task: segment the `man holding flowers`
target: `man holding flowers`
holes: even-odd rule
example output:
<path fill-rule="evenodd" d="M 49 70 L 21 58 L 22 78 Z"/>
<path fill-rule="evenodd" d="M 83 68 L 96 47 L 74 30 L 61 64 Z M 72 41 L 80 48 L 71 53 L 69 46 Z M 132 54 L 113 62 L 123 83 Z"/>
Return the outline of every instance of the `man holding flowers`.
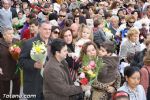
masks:
<path fill-rule="evenodd" d="M 79 86 L 75 85 L 74 84 L 70 76 L 70 75 L 67 62 L 66 63 L 65 59 L 68 53 L 67 48 L 67 46 L 65 42 L 61 39 L 54 39 L 51 44 L 51 50 L 52 56 L 46 64 L 44 71 L 43 78 L 43 87 L 44 99 L 47 100 L 79 100 L 75 97 L 77 97 L 77 94 L 79 94 L 83 92 L 84 91 L 86 91 L 91 87 L 87 85 L 83 85 Z"/>
<path fill-rule="evenodd" d="M 24 42 L 20 56 L 19 63 L 20 65 L 23 69 L 23 76 L 24 74 L 23 83 L 24 81 L 23 86 L 23 91 L 25 94 L 29 94 L 36 95 L 36 98 L 29 98 L 32 100 L 43 100 L 43 95 L 42 91 L 43 83 L 43 79 L 40 73 L 42 68 L 43 68 L 44 63 L 39 59 L 38 62 L 36 59 L 36 61 L 31 58 L 31 54 L 30 54 L 32 49 L 34 45 L 33 44 L 34 42 L 39 41 L 44 44 L 47 45 L 49 44 L 49 39 L 51 32 L 51 25 L 49 21 L 44 21 L 40 23 L 39 26 L 38 30 L 39 32 L 36 37 L 34 37 Z"/>
<path fill-rule="evenodd" d="M 17 61 L 18 60 L 14 59 L 14 58 L 11 54 L 10 48 L 14 43 L 19 42 L 14 38 L 13 31 L 14 33 L 13 29 L 9 28 L 5 28 L 3 32 L 3 38 L 0 39 L 0 100 L 2 100 L 7 99 L 4 96 L 4 94 L 9 94 L 10 90 L 12 90 L 12 94 L 18 94 L 19 96 L 20 90 L 20 79 L 19 75 L 20 76 L 18 71 L 17 70 L 17 65 L 16 67 Z M 12 83 L 12 88 L 10 88 L 10 82 L 11 80 L 13 84 Z M 15 98 L 15 100 L 20 100 L 16 98 Z"/>

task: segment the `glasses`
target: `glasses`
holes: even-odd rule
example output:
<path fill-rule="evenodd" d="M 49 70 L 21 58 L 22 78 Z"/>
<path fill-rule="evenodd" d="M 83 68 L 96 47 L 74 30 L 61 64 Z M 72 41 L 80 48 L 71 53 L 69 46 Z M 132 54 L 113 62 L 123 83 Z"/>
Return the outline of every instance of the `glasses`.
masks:
<path fill-rule="evenodd" d="M 134 21 L 129 21 L 129 23 L 134 23 Z"/>
<path fill-rule="evenodd" d="M 65 15 L 59 15 L 59 17 L 63 17 L 64 19 Z"/>
<path fill-rule="evenodd" d="M 56 31 L 54 31 L 54 34 L 60 34 L 60 32 Z"/>

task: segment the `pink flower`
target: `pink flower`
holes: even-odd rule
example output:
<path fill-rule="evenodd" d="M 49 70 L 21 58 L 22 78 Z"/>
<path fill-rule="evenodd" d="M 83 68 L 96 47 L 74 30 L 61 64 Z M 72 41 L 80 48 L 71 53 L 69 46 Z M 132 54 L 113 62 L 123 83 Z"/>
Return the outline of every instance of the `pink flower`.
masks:
<path fill-rule="evenodd" d="M 93 69 L 97 66 L 96 65 L 94 61 L 90 61 L 89 66 L 90 64 L 92 70 Z"/>
<path fill-rule="evenodd" d="M 85 74 L 86 73 L 82 72 L 79 77 L 81 78 L 85 78 Z"/>

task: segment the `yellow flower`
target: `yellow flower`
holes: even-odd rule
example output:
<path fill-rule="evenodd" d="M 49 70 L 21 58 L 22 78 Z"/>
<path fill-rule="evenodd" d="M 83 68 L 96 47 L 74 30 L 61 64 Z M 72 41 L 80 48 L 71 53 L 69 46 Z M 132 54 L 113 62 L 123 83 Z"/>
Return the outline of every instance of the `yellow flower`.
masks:
<path fill-rule="evenodd" d="M 91 77 L 94 78 L 96 77 L 96 74 L 93 73 L 92 75 L 91 73 Z"/>
<path fill-rule="evenodd" d="M 91 71 L 90 69 L 87 73 L 91 76 L 93 73 L 92 69 Z"/>
<path fill-rule="evenodd" d="M 38 45 L 37 47 L 36 45 L 35 50 L 37 53 L 41 53 L 41 49 Z"/>

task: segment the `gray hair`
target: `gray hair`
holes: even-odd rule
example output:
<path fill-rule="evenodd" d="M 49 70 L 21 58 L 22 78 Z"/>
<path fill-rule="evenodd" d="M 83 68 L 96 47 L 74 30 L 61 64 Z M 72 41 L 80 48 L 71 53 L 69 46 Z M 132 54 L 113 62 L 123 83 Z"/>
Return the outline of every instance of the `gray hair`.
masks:
<path fill-rule="evenodd" d="M 13 28 L 4 28 L 2 32 L 3 35 L 7 34 L 9 30 L 10 31 L 14 31 Z"/>
<path fill-rule="evenodd" d="M 112 16 L 110 19 L 111 21 L 114 20 L 114 19 L 119 21 L 119 17 L 117 16 Z"/>
<path fill-rule="evenodd" d="M 12 1 L 10 0 L 2 0 L 2 3 L 10 3 L 11 5 Z"/>

